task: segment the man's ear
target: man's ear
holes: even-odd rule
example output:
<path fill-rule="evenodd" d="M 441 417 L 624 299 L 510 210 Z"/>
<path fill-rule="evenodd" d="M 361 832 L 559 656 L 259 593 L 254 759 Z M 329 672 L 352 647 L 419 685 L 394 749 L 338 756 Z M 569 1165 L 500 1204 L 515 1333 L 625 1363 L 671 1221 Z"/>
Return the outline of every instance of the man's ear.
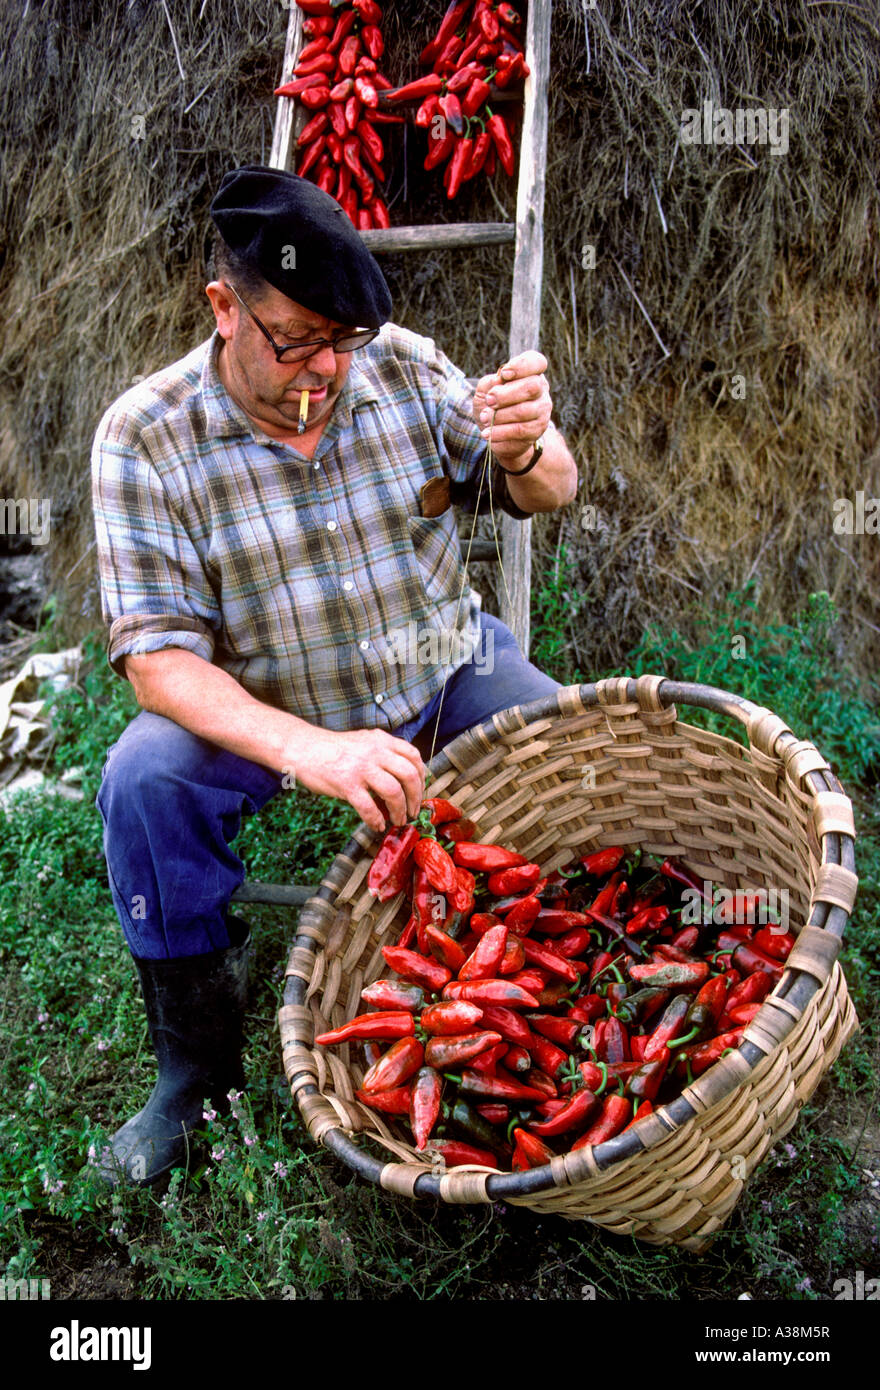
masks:
<path fill-rule="evenodd" d="M 238 320 L 239 308 L 233 296 L 221 280 L 214 280 L 205 287 L 205 292 L 211 304 L 215 317 L 217 328 L 222 338 L 227 340 L 231 338 Z"/>

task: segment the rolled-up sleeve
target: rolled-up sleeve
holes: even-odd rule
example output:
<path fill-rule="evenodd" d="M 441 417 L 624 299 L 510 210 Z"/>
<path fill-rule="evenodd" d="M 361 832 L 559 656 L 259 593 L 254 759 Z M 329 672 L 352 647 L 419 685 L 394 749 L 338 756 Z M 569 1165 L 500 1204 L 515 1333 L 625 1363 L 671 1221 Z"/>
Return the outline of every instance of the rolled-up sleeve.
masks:
<path fill-rule="evenodd" d="M 109 626 L 108 660 L 116 673 L 125 676 L 123 657 L 175 647 L 189 650 L 210 662 L 220 621 L 220 609 L 199 557 L 167 495 L 159 473 L 147 457 L 113 438 L 113 420 L 108 414 L 101 423 L 92 450 L 92 495 L 103 620 Z"/>

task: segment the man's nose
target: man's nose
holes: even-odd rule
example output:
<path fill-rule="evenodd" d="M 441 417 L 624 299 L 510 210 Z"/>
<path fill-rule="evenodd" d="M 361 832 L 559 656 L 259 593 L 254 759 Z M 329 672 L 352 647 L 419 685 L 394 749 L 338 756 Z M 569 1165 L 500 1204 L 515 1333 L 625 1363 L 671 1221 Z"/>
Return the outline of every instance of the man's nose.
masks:
<path fill-rule="evenodd" d="M 315 374 L 331 377 L 336 375 L 336 354 L 331 344 L 327 343 L 315 350 L 305 361 Z"/>

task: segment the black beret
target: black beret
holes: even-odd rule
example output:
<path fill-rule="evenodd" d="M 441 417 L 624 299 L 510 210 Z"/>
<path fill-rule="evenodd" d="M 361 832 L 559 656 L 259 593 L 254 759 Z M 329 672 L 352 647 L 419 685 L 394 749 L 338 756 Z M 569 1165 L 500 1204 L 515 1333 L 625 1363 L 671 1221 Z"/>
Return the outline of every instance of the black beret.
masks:
<path fill-rule="evenodd" d="M 379 328 L 391 317 L 391 295 L 380 267 L 363 242 L 346 212 L 331 196 L 303 177 L 266 166 L 248 164 L 225 175 L 209 211 L 220 236 L 234 253 L 289 299 L 343 325 Z"/>

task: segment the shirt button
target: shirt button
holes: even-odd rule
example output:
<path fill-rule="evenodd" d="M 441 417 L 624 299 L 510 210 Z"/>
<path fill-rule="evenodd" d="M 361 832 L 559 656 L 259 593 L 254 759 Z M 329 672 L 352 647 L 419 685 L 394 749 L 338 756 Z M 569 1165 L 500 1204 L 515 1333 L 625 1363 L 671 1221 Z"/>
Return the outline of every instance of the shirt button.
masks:
<path fill-rule="evenodd" d="M 384 694 L 379 693 L 375 697 L 375 702 L 378 704 L 382 704 L 385 698 Z"/>
<path fill-rule="evenodd" d="M 327 522 L 327 531 L 334 532 L 337 528 L 337 523 L 331 520 Z"/>
<path fill-rule="evenodd" d="M 365 651 L 369 650 L 369 643 L 366 639 L 359 642 L 359 646 L 360 650 Z"/>
<path fill-rule="evenodd" d="M 316 470 L 320 468 L 320 462 L 314 462 L 312 467 Z"/>
<path fill-rule="evenodd" d="M 342 586 L 344 590 L 349 591 L 353 590 L 354 586 L 352 581 L 347 580 L 344 581 Z"/>

